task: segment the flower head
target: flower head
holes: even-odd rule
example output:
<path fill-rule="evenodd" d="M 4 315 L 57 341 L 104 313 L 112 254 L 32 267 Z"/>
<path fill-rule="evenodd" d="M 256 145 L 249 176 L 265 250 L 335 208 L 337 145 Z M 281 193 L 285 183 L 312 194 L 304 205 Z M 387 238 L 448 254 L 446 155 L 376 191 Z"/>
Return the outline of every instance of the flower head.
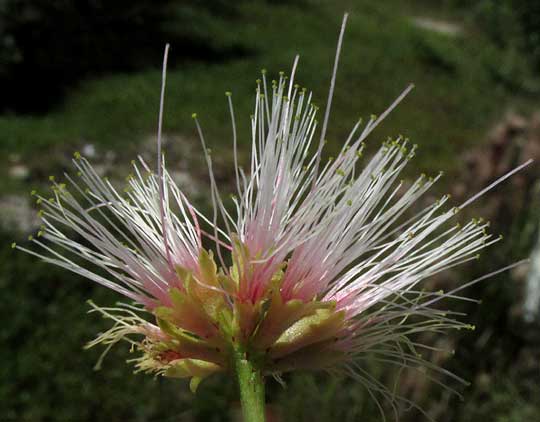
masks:
<path fill-rule="evenodd" d="M 453 217 L 485 191 L 458 206 L 449 206 L 450 196 L 445 195 L 420 210 L 416 203 L 441 176 L 429 177 L 422 175 L 408 185 L 399 179 L 402 171 L 413 158 L 417 147 L 401 136 L 386 140 L 370 159 L 363 157 L 364 144 L 372 131 L 413 87 L 409 86 L 383 114 L 355 124 L 337 157 L 322 163 L 322 151 L 332 97 L 331 93 L 317 143 L 318 113 L 310 92 L 294 83 L 296 59 L 290 77 L 283 74 L 271 82 L 264 71 L 256 84 L 253 116 L 251 120 L 251 157 L 248 173 L 240 169 L 236 152 L 236 134 L 233 130 L 236 188 L 232 208 L 225 205 L 213 175 L 212 158 L 197 117 L 193 115 L 209 168 L 214 216 L 205 217 L 178 188 L 167 171 L 161 150 L 162 100 L 159 123 L 157 172 L 139 158 L 123 192 L 97 174 L 90 163 L 77 152 L 73 160 L 78 176 L 65 175 L 66 185 L 52 180 L 52 198 L 37 195 L 44 227 L 32 241 L 40 250 L 19 248 L 65 268 L 118 292 L 137 304 L 92 309 L 115 321 L 115 325 L 88 345 L 103 343 L 109 347 L 124 338 L 131 342 L 141 355 L 133 361 L 139 370 L 174 377 L 192 377 L 192 388 L 211 373 L 230 370 L 234 355 L 240 353 L 256 363 L 263 373 L 277 375 L 297 369 L 343 371 L 364 383 L 368 388 L 385 394 L 381 384 L 366 372 L 361 363 L 368 353 L 381 360 L 405 366 L 432 365 L 422 360 L 409 336 L 424 331 L 440 332 L 452 328 L 471 328 L 439 304 L 442 298 L 456 298 L 462 287 L 450 292 L 424 292 L 420 283 L 430 276 L 476 258 L 480 250 L 499 240 L 487 232 L 488 223 L 477 219 L 462 225 L 456 224 Z M 226 93 L 235 128 L 232 94 Z M 213 251 L 202 246 L 204 238 L 213 242 Z"/>

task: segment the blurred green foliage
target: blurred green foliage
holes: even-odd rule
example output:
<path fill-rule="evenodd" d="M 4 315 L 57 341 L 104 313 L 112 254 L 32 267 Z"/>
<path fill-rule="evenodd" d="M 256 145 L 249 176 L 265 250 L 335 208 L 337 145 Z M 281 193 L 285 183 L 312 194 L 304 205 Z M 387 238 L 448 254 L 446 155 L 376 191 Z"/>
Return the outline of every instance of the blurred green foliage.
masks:
<path fill-rule="evenodd" d="M 454 0 L 458 5 L 469 10 L 473 19 L 489 37 L 510 54 L 512 59 L 505 58 L 504 66 L 509 66 L 512 61 L 515 67 L 520 66 L 523 70 L 523 63 L 519 62 L 524 58 L 533 63 L 536 69 L 540 69 L 540 2 L 533 0 L 476 0 L 470 1 Z M 525 57 L 515 54 L 514 50 L 519 50 Z"/>
<path fill-rule="evenodd" d="M 519 380 L 499 376 L 492 380 L 489 380 L 490 384 L 484 391 L 476 391 L 467 397 L 467 401 L 464 405 L 461 414 L 460 421 L 467 422 L 474 422 L 483 420 L 487 420 L 495 422 L 520 422 L 535 421 L 540 418 L 540 411 L 538 407 L 537 400 L 540 393 L 540 389 L 537 385 L 528 391 L 523 391 Z"/>
<path fill-rule="evenodd" d="M 278 71 L 289 68 L 297 52 L 301 54 L 298 75 L 298 82 L 314 91 L 316 104 L 323 104 L 337 35 L 329 36 L 329 27 L 338 28 L 343 9 L 351 12 L 330 124 L 328 154 L 333 155 L 358 117 L 382 112 L 411 81 L 417 83 L 417 87 L 404 103 L 375 133 L 373 139 L 378 141 L 402 132 L 420 145 L 417 171 L 437 172 L 442 166 L 452 172 L 454 157 L 479 138 L 501 111 L 500 104 L 531 102 L 531 98 L 522 95 L 494 74 L 500 70 L 501 52 L 494 43 L 476 34 L 451 37 L 416 27 L 409 21 L 395 13 L 394 0 L 375 4 L 367 0 L 341 1 L 337 7 L 314 1 L 308 6 L 270 5 L 265 2 L 244 3 L 238 10 L 239 16 L 233 36 L 248 50 L 257 54 L 210 65 L 198 62 L 190 62 L 169 70 L 165 122 L 166 131 L 194 137 L 191 113 L 198 112 L 206 135 L 213 148 L 221 151 L 223 160 L 230 156 L 230 118 L 223 93 L 231 89 L 238 119 L 239 141 L 245 150 L 249 144 L 249 119 L 255 82 L 261 68 L 268 67 L 270 77 L 275 77 Z M 56 159 L 81 147 L 81 143 L 90 142 L 99 147 L 122 151 L 129 161 L 136 153 L 140 141 L 155 130 L 160 71 L 151 69 L 133 73 L 121 73 L 83 81 L 65 97 L 62 105 L 42 116 L 0 115 L 1 151 L 3 155 L 19 154 L 40 169 L 45 163 L 32 161 L 37 152 L 57 151 L 46 164 L 54 170 Z M 230 31 L 230 26 L 218 20 L 209 29 L 209 37 L 218 39 L 222 31 Z M 170 57 L 182 56 L 182 51 L 173 42 Z M 162 51 L 162 44 L 154 51 L 158 56 Z M 376 146 L 379 142 L 371 142 L 368 147 Z M 32 101 L 32 97 L 23 97 L 25 101 Z M 65 152 L 66 143 L 71 149 Z"/>
<path fill-rule="evenodd" d="M 225 169 L 230 170 L 230 121 L 223 92 L 232 88 L 239 124 L 241 159 L 247 156 L 247 129 L 255 78 L 260 67 L 268 67 L 271 75 L 289 67 L 297 51 L 301 54 L 298 81 L 315 91 L 316 101 L 323 104 L 342 10 L 352 11 L 331 119 L 329 154 L 336 150 L 358 117 L 381 112 L 412 79 L 419 87 L 372 137 L 371 144 L 403 130 L 421 147 L 412 172 L 444 170 L 455 176 L 461 169 L 460 154 L 478 140 L 506 105 L 531 106 L 524 81 L 530 77 L 534 51 L 528 57 L 522 44 L 501 44 L 489 26 L 518 39 L 525 24 L 506 9 L 488 9 L 486 0 L 451 5 L 460 6 L 475 23 L 487 18 L 477 31 L 454 38 L 414 26 L 408 19 L 395 13 L 398 1 L 341 0 L 332 5 L 306 0 L 290 3 L 277 0 L 232 3 L 225 1 L 91 2 L 0 0 L 0 29 L 0 74 L 23 69 L 25 82 L 42 84 L 48 74 L 88 79 L 70 87 L 62 103 L 42 116 L 0 116 L 1 155 L 20 154 L 33 172 L 22 184 L 10 184 L 5 165 L 0 167 L 1 191 L 27 191 L 50 173 L 60 174 L 72 152 L 87 140 L 100 148 L 118 151 L 126 164 L 136 155 L 142 142 L 155 128 L 160 79 L 159 64 L 165 40 L 173 42 L 171 56 L 183 64 L 170 69 L 165 121 L 166 131 L 192 137 L 190 113 L 198 110 L 205 131 L 217 150 L 216 167 L 226 182 Z M 235 383 L 218 375 L 204 382 L 194 396 L 183 382 L 132 374 L 128 344 L 113 349 L 99 372 L 91 370 L 102 350 L 83 351 L 82 346 L 110 325 L 95 315 L 87 315 L 85 301 L 90 298 L 100 305 L 110 305 L 120 298 L 112 292 L 9 248 L 16 233 L 0 233 L 0 320 L 0 420 L 25 421 L 234 421 L 238 405 Z M 442 406 L 439 420 L 512 422 L 540 420 L 540 407 L 532 401 L 538 391 L 517 374 L 510 374 L 515 355 L 524 341 L 519 329 L 508 322 L 509 309 L 517 299 L 515 287 L 504 276 L 476 288 L 471 294 L 484 299 L 484 305 L 464 304 L 462 308 L 480 328 L 499 330 L 478 350 L 475 333 L 456 333 L 457 356 L 444 365 L 475 384 L 465 392 L 465 403 L 444 397 L 436 387 L 416 398 L 426 407 Z M 285 377 L 286 389 L 270 379 L 268 385 L 270 408 L 285 421 L 380 421 L 379 410 L 359 383 L 325 374 L 299 374 Z M 467 280 L 501 262 L 524 257 L 530 249 L 532 233 L 526 223 L 540 216 L 524 215 L 513 226 L 500 228 L 512 241 L 485 263 L 458 275 Z M 13 35 L 18 24 L 28 32 L 30 52 L 35 38 L 54 45 L 57 40 L 68 43 L 24 54 L 21 40 Z M 168 160 L 181 160 L 192 145 L 188 142 L 168 146 Z M 193 175 L 204 178 L 203 164 L 193 160 Z M 403 412 L 403 420 L 422 420 L 418 412 Z M 439 13 L 425 3 L 418 9 L 426 14 Z M 80 4 L 95 15 L 86 22 Z M 34 98 L 19 91 L 20 101 L 28 103 Z M 91 31 L 75 31 L 79 25 L 93 25 Z M 17 7 L 25 13 L 7 13 Z"/>
<path fill-rule="evenodd" d="M 156 66 L 160 61 L 164 40 L 173 43 L 181 54 L 176 55 L 171 64 L 180 60 L 193 59 L 213 61 L 230 59 L 247 53 L 235 39 L 225 24 L 234 25 L 240 3 L 221 0 L 186 0 L 179 2 L 168 0 L 143 1 L 139 0 L 91 0 L 76 1 L 54 0 L 1 0 L 0 5 L 0 60 L 1 92 L 0 109 L 28 112 L 45 110 L 61 98 L 61 94 L 75 82 L 87 76 L 122 71 L 131 71 Z"/>

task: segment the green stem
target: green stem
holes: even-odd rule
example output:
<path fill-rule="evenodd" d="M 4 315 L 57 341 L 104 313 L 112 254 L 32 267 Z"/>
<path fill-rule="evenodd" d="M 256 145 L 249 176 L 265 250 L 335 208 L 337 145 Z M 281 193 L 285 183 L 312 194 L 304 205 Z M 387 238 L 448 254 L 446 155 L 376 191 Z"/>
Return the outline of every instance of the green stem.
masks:
<path fill-rule="evenodd" d="M 240 392 L 240 398 L 244 422 L 265 422 L 265 392 L 264 377 L 258 367 L 252 362 L 246 359 L 242 353 L 238 353 L 235 357 L 235 370 L 238 381 Z"/>

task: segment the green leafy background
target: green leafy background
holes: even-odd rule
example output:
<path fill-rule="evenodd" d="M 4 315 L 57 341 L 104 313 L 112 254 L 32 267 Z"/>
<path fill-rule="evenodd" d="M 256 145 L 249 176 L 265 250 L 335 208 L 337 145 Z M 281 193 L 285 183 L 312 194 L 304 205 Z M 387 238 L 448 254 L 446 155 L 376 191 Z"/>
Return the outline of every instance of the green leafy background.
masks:
<path fill-rule="evenodd" d="M 255 82 L 262 67 L 272 74 L 289 69 L 296 53 L 301 55 L 297 78 L 300 84 L 314 90 L 315 103 L 324 104 L 340 21 L 344 10 L 350 13 L 328 137 L 328 155 L 337 150 L 357 117 L 382 112 L 411 80 L 418 87 L 372 136 L 369 149 L 390 135 L 404 134 L 420 145 L 418 158 L 407 171 L 407 175 L 444 170 L 447 174 L 438 189 L 442 194 L 462 172 L 462 154 L 482 142 L 489 127 L 510 107 L 528 114 L 538 106 L 540 52 L 540 13 L 536 1 L 375 1 L 355 0 L 241 1 L 233 4 L 222 0 L 178 2 L 171 1 L 85 2 L 4 0 L 0 4 L 0 74 L 3 95 L 0 102 L 0 195 L 19 195 L 44 186 L 49 174 L 62 174 L 73 152 L 89 142 L 101 150 L 113 151 L 123 165 L 110 171 L 120 177 L 141 149 L 146 149 L 156 126 L 162 45 L 167 41 L 172 42 L 164 130 L 180 139 L 167 145 L 168 162 L 187 161 L 186 168 L 202 186 L 206 186 L 204 164 L 198 150 L 191 115 L 196 110 L 216 157 L 218 177 L 228 184 L 232 168 L 230 120 L 224 91 L 232 90 L 239 124 L 241 160 L 248 155 L 248 127 Z M 217 421 L 240 420 L 235 382 L 219 375 L 203 382 L 194 396 L 185 382 L 132 374 L 128 344 L 113 349 L 100 371 L 92 370 L 101 350 L 83 351 L 83 345 L 108 325 L 88 312 L 88 298 L 101 305 L 114 304 L 119 296 L 10 248 L 13 239 L 24 244 L 26 235 L 4 227 L 0 235 L 0 420 L 27 421 Z M 465 400 L 445 396 L 437 386 L 429 385 L 413 398 L 441 421 L 478 421 L 515 422 L 540 420 L 539 372 L 525 372 L 515 358 L 522 348 L 531 348 L 531 360 L 538 359 L 538 328 L 528 338 L 507 316 L 520 297 L 505 275 L 467 292 L 485 301 L 479 306 L 460 305 L 481 333 L 491 329 L 497 335 L 480 350 L 474 348 L 478 333 L 452 334 L 459 347 L 455 356 L 444 364 L 473 383 L 469 388 L 460 388 Z M 285 387 L 270 379 L 268 383 L 269 412 L 279 421 L 379 421 L 382 417 L 367 392 L 354 381 L 334 376 L 301 373 L 285 377 Z M 532 212 L 496 229 L 509 235 L 504 247 L 486 253 L 483 260 L 454 276 L 461 281 L 529 255 L 535 232 L 521 230 L 528 224 L 536 224 L 538 213 Z M 410 22 L 413 16 L 426 16 L 460 24 L 464 33 L 455 37 L 419 28 Z M 12 160 L 23 162 L 31 171 L 22 181 L 9 175 Z M 372 363 L 370 368 L 388 383 L 392 373 Z M 402 410 L 402 421 L 422 420 L 418 412 Z M 202 208 L 208 207 L 204 188 L 193 194 Z"/>

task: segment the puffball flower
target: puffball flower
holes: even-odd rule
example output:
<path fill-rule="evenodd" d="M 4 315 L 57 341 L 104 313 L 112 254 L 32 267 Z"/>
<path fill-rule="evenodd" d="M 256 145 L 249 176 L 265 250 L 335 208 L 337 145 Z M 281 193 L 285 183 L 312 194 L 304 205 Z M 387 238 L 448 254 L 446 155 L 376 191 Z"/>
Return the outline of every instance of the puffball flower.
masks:
<path fill-rule="evenodd" d="M 454 319 L 452 313 L 440 306 L 440 299 L 457 297 L 457 292 L 423 292 L 419 285 L 426 278 L 476 258 L 479 251 L 499 240 L 487 232 L 488 223 L 477 219 L 461 225 L 452 222 L 456 214 L 485 191 L 458 206 L 449 207 L 449 194 L 418 211 L 410 211 L 440 177 L 419 176 L 411 185 L 398 178 L 417 148 L 401 136 L 386 141 L 367 161 L 363 155 L 365 139 L 412 87 L 410 87 L 380 116 L 355 124 L 337 156 L 323 163 L 322 152 L 339 55 L 336 55 L 332 86 L 318 143 L 318 109 L 312 102 L 312 94 L 294 83 L 295 61 L 290 78 L 282 73 L 271 83 L 264 72 L 257 81 L 251 125 L 251 157 L 247 174 L 238 165 L 232 95 L 227 93 L 232 118 L 236 184 L 233 207 L 226 207 L 213 175 L 212 156 L 206 145 L 197 116 L 193 115 L 209 168 L 214 215 L 205 217 L 180 190 L 167 171 L 161 149 L 161 133 L 165 64 L 159 122 L 157 172 L 139 157 L 123 191 L 119 191 L 110 181 L 99 176 L 87 159 L 77 153 L 73 160 L 77 176 L 65 174 L 65 184 L 52 180 L 52 198 L 35 194 L 41 206 L 42 230 L 31 240 L 37 248 L 16 247 L 118 292 L 134 303 L 105 309 L 93 305 L 93 310 L 114 321 L 114 326 L 88 345 L 103 344 L 108 348 L 125 338 L 139 354 L 132 362 L 137 370 L 168 377 L 189 378 L 194 391 L 201 380 L 215 373 L 237 373 L 246 421 L 264 420 L 264 378 L 302 369 L 343 372 L 360 381 L 371 391 L 395 399 L 362 365 L 367 355 L 398 366 L 438 368 L 422 360 L 411 335 L 428 331 L 439 333 L 452 328 L 469 328 L 468 324 Z M 212 251 L 203 247 L 203 238 L 213 243 Z"/>

